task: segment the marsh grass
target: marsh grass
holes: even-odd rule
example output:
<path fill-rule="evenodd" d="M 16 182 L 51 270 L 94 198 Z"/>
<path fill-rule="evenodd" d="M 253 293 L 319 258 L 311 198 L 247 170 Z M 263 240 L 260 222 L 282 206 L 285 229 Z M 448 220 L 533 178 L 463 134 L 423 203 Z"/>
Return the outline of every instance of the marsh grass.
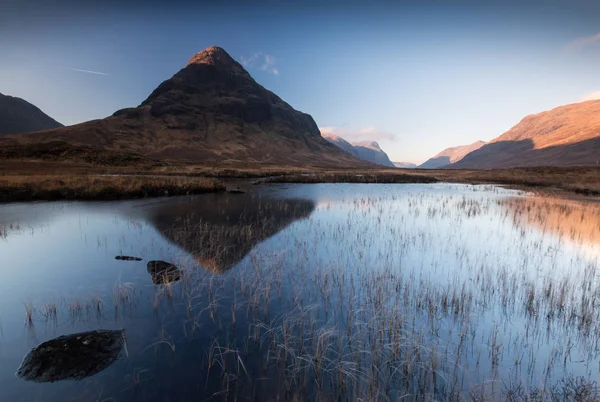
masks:
<path fill-rule="evenodd" d="M 99 291 L 92 294 L 77 295 L 69 297 L 65 297 L 57 299 L 53 297 L 49 302 L 37 304 L 32 301 L 23 303 L 25 308 L 25 321 L 26 325 L 31 326 L 36 322 L 51 323 L 55 325 L 65 322 L 69 322 L 74 325 L 85 321 L 91 318 L 104 319 L 104 308 L 106 304 Z M 115 311 L 119 309 L 128 311 L 133 309 L 138 303 L 138 293 L 130 282 L 122 284 L 116 284 L 113 289 L 112 295 Z"/>
<path fill-rule="evenodd" d="M 428 183 L 441 182 L 503 185 L 514 188 L 549 193 L 565 192 L 595 197 L 600 196 L 600 167 L 540 167 L 483 170 L 421 169 L 392 169 L 356 170 L 336 171 L 332 170 L 322 171 L 316 170 L 299 173 L 293 171 L 287 172 L 278 172 L 271 177 L 260 179 L 255 183 Z"/>
<path fill-rule="evenodd" d="M 337 172 L 333 173 L 316 173 L 293 175 L 284 175 L 258 180 L 254 184 L 269 183 L 436 183 L 438 180 L 432 176 L 421 174 L 418 175 L 395 172 L 379 172 L 375 173 L 367 172 L 356 173 L 348 172 Z"/>
<path fill-rule="evenodd" d="M 57 304 L 55 300 L 52 300 L 52 301 L 43 305 L 41 309 L 41 313 L 43 317 L 44 317 L 46 321 L 56 320 L 58 315 L 58 313 Z"/>
<path fill-rule="evenodd" d="M 600 167 L 590 166 L 576 166 L 572 167 L 540 167 L 482 170 L 453 170 L 449 169 L 439 170 L 426 170 L 417 173 L 430 175 L 441 181 L 464 183 L 489 183 L 505 185 L 515 188 L 522 188 L 550 193 L 563 192 L 580 194 L 586 196 L 600 196 Z"/>
<path fill-rule="evenodd" d="M 136 291 L 133 283 L 117 283 L 113 288 L 113 301 L 115 309 L 122 305 L 127 305 L 136 301 Z"/>
<path fill-rule="evenodd" d="M 561 392 L 588 393 L 590 401 L 598 395 L 594 381 L 565 376 L 562 383 L 555 383 L 560 365 L 567 366 L 574 348 L 584 352 L 588 362 L 596 360 L 599 350 L 593 334 L 598 332 L 597 284 L 594 265 L 571 277 L 552 276 L 523 280 L 529 267 L 517 274 L 512 267 L 485 267 L 481 261 L 471 261 L 464 250 L 456 250 L 462 271 L 450 276 L 445 283 L 414 276 L 417 271 L 398 272 L 394 255 L 408 253 L 411 248 L 431 246 L 420 242 L 418 234 L 400 234 L 381 217 L 389 197 L 371 197 L 344 202 L 349 209 L 347 220 L 328 228 L 309 221 L 307 231 L 292 235 L 283 242 L 295 245 L 295 251 L 278 259 L 257 249 L 249 255 L 244 266 L 228 272 L 199 270 L 191 260 L 180 282 L 159 287 L 154 309 L 163 301 L 179 303 L 185 308 L 184 338 L 196 338 L 200 327 L 214 333 L 203 368 L 207 393 L 216 379 L 220 379 L 219 398 L 226 400 L 258 392 L 285 399 L 326 400 L 463 400 L 467 395 L 473 400 L 555 400 Z M 537 224 L 549 237 L 584 243 L 600 240 L 597 223 L 586 229 L 576 222 L 595 222 L 600 208 L 553 200 L 539 203 L 519 197 L 481 198 L 475 196 L 409 196 L 406 213 L 416 219 L 455 219 L 458 226 L 501 210 L 505 221 L 513 225 L 515 232 L 527 237 Z M 185 236 L 188 251 L 202 262 L 224 258 L 229 251 L 217 240 L 229 236 L 250 241 L 261 236 L 262 224 L 223 229 L 228 232 L 216 233 L 200 223 L 184 234 L 179 227 L 172 236 Z M 356 261 L 337 264 L 313 262 L 324 235 L 358 250 Z M 396 246 L 377 247 L 371 231 L 348 233 L 348 223 L 367 219 L 375 229 L 394 232 Z M 556 344 L 549 354 L 538 355 L 541 338 L 553 334 L 569 334 L 565 345 Z M 526 324 L 526 332 L 507 336 L 503 325 L 516 318 Z M 493 311 L 500 321 L 490 329 L 481 326 L 479 318 Z M 377 248 L 378 269 L 361 265 L 373 262 L 364 254 Z M 541 244 L 524 242 L 521 247 L 527 254 L 539 249 Z M 250 380 L 260 378 L 274 385 L 266 390 Z M 509 386 L 502 382 L 509 367 L 513 372 Z M 590 283 L 582 294 L 574 282 Z M 160 340 L 151 345 L 165 344 L 171 348 L 172 342 Z M 474 369 L 480 382 L 468 378 Z M 214 242 L 205 241 L 209 234 Z"/>
<path fill-rule="evenodd" d="M 598 269 L 600 244 L 600 205 L 556 199 L 525 198 L 523 194 L 490 187 L 468 188 L 454 193 L 353 195 L 320 205 L 310 219 L 300 214 L 296 226 L 248 252 L 230 271 L 213 262 L 230 261 L 229 237 L 252 245 L 270 235 L 269 213 L 254 223 L 239 220 L 237 225 L 219 230 L 186 216 L 173 224 L 168 239 L 180 239 L 189 256 L 175 262 L 183 270 L 179 281 L 153 285 L 154 293 L 150 300 L 159 332 L 140 353 L 153 349 L 156 361 L 185 362 L 187 353 L 196 352 L 194 360 L 172 370 L 193 370 L 197 392 L 216 400 L 286 400 L 529 401 L 599 401 L 600 395 L 597 382 L 600 358 L 600 278 Z M 121 284 L 113 288 L 114 306 L 138 300 L 133 284 Z M 134 369 L 132 379 L 135 390 L 153 386 L 142 381 Z M 319 220 L 320 213 L 338 218 Z"/>
<path fill-rule="evenodd" d="M 224 191 L 225 187 L 219 182 L 211 178 L 188 177 L 156 177 L 107 175 L 103 176 L 88 175 L 58 176 L 35 175 L 23 176 L 14 176 L 6 175 L 0 177 L 0 202 L 43 200 L 49 201 L 58 200 L 110 200 L 196 194 Z"/>
<path fill-rule="evenodd" d="M 600 167 L 540 167 L 484 170 L 418 169 L 387 169 L 383 168 L 339 170 L 313 167 L 302 168 L 286 166 L 230 167 L 217 168 L 204 166 L 182 165 L 111 167 L 24 160 L 0 160 L 0 202 L 67 199 L 88 200 L 107 200 L 207 193 L 226 190 L 221 180 L 236 179 L 257 179 L 254 183 L 428 183 L 443 182 L 504 185 L 515 188 L 523 188 L 547 193 L 564 192 L 596 197 L 600 196 Z"/>
<path fill-rule="evenodd" d="M 33 319 L 35 310 L 31 301 L 29 301 L 23 303 L 25 308 L 25 312 L 26 316 L 25 321 L 26 323 L 31 325 L 33 323 Z"/>

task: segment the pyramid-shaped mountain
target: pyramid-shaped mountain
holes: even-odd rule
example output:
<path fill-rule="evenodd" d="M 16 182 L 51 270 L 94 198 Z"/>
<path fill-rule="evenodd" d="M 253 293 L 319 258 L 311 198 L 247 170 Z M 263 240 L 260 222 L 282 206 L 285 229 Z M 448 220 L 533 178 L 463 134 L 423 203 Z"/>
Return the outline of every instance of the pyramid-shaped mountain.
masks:
<path fill-rule="evenodd" d="M 117 111 L 111 117 L 62 128 L 24 135 L 0 137 L 0 147 L 23 147 L 58 141 L 75 146 L 83 146 L 158 159 L 215 166 L 256 165 L 329 166 L 365 166 L 365 163 L 342 151 L 322 138 L 315 122 L 311 116 L 294 109 L 280 98 L 257 83 L 243 67 L 220 47 L 210 47 L 195 55 L 184 68 L 158 86 L 140 106 Z"/>

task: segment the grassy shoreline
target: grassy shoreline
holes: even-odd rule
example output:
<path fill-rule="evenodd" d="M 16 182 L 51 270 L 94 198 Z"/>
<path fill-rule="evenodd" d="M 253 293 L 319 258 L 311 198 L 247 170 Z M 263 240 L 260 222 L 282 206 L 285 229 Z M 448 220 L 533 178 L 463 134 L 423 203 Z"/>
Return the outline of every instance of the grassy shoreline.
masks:
<path fill-rule="evenodd" d="M 367 173 L 363 174 L 341 173 L 314 173 L 316 174 L 285 175 L 266 178 L 255 181 L 254 184 L 283 183 L 387 183 L 435 183 L 439 181 L 432 176 L 388 173 Z"/>
<path fill-rule="evenodd" d="M 445 181 L 478 184 L 493 184 L 507 186 L 513 188 L 548 193 L 567 193 L 595 197 L 600 196 L 600 168 L 596 167 L 541 167 L 537 168 L 521 168 L 490 170 L 443 170 L 431 171 L 436 178 Z"/>
<path fill-rule="evenodd" d="M 245 167 L 223 167 L 219 168 L 194 165 L 174 165 L 146 168 L 103 166 L 54 162 L 5 160 L 0 162 L 0 202 L 47 200 L 108 200 L 194 194 L 226 190 L 224 182 L 239 181 L 258 184 L 279 183 L 430 183 L 441 182 L 498 185 L 535 192 L 590 198 L 600 197 L 600 167 L 552 167 L 487 170 L 367 169 L 348 169 L 302 168 L 279 166 Z"/>
<path fill-rule="evenodd" d="M 0 176 L 0 202 L 46 201 L 65 200 L 113 200 L 196 194 L 225 191 L 224 185 L 217 180 L 206 178 L 143 177 L 139 176 L 100 176 L 88 175 L 62 176 L 22 176 L 16 175 L 14 176 Z"/>

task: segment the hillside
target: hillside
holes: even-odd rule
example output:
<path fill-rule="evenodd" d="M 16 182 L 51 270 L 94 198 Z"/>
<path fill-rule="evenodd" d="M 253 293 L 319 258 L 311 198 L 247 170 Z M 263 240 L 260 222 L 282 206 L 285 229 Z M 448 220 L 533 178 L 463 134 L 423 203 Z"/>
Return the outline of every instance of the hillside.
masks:
<path fill-rule="evenodd" d="M 322 133 L 323 138 L 335 145 L 344 151 L 356 157 L 369 162 L 389 167 L 395 167 L 385 152 L 380 147 L 378 143 L 374 141 L 356 142 L 351 143 L 336 135 L 329 133 Z"/>
<path fill-rule="evenodd" d="M 329 142 L 335 145 L 344 151 L 358 157 L 357 153 L 354 147 L 351 143 L 347 141 L 343 138 L 332 134 L 324 133 L 323 132 L 322 137 L 324 138 Z"/>
<path fill-rule="evenodd" d="M 482 141 L 477 141 L 468 145 L 466 145 L 453 147 L 445 149 L 417 167 L 419 168 L 428 169 L 437 169 L 462 160 L 467 154 L 480 148 L 486 143 Z"/>
<path fill-rule="evenodd" d="M 377 142 L 373 141 L 366 141 L 364 142 L 360 142 L 352 143 L 356 151 L 359 158 L 381 165 L 391 167 L 395 167 L 391 161 L 386 153 L 382 150 Z"/>
<path fill-rule="evenodd" d="M 392 162 L 396 168 L 405 168 L 410 169 L 415 168 L 418 166 L 414 163 L 406 162 Z"/>
<path fill-rule="evenodd" d="M 79 154 L 110 153 L 108 157 L 134 161 L 140 158 L 215 166 L 254 166 L 275 165 L 298 166 L 332 166 L 339 167 L 366 166 L 363 162 L 344 152 L 323 139 L 316 124 L 310 115 L 298 111 L 256 82 L 243 67 L 220 48 L 211 46 L 193 57 L 184 68 L 158 86 L 140 106 L 117 111 L 109 117 L 72 126 L 31 134 L 4 137 L 0 139 L 0 147 L 5 157 L 30 157 L 32 148 L 38 150 L 35 157 L 45 157 L 40 150 L 51 147 L 66 148 L 60 155 L 70 155 L 75 159 Z"/>
<path fill-rule="evenodd" d="M 460 161 L 449 166 L 449 168 L 481 169 L 500 168 L 547 166 L 574 166 L 597 165 L 600 161 L 600 100 L 593 100 L 564 106 L 540 113 L 527 116 L 511 129 L 479 149 L 467 155 Z"/>
<path fill-rule="evenodd" d="M 0 135 L 25 133 L 62 127 L 62 125 L 47 115 L 34 105 L 20 98 L 4 95 L 0 93 Z"/>

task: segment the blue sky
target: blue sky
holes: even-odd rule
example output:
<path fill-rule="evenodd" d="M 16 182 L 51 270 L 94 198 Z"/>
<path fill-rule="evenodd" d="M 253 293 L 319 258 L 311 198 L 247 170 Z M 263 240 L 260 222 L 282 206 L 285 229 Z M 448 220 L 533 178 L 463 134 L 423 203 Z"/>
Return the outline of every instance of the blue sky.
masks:
<path fill-rule="evenodd" d="M 197 52 L 211 45 L 221 46 L 245 66 L 257 81 L 283 98 L 294 107 L 312 115 L 319 126 L 352 140 L 377 140 L 392 160 L 421 162 L 446 147 L 494 138 L 511 127 L 526 115 L 600 95 L 600 6 L 590 1 L 530 1 L 526 8 L 510 1 L 422 1 L 362 3 L 353 2 L 260 2 L 175 2 L 55 1 L 50 6 L 31 0 L 0 0 L 0 89 L 2 93 L 25 98 L 62 123 L 71 124 L 108 116 L 118 109 L 140 104 L 160 82 L 172 76 Z"/>

